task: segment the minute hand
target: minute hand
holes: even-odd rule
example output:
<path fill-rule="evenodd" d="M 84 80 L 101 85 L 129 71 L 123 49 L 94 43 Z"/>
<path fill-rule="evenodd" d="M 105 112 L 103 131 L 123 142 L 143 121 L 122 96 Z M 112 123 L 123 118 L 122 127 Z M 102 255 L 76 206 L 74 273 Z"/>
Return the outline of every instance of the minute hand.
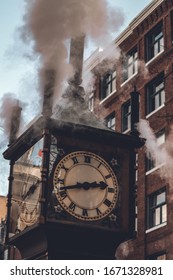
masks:
<path fill-rule="evenodd" d="M 66 190 L 75 189 L 79 189 L 84 188 L 82 189 L 87 190 L 91 188 L 97 188 L 104 189 L 108 186 L 105 182 L 101 181 L 98 184 L 95 180 L 95 182 L 90 182 L 92 183 L 87 182 L 81 183 L 77 182 L 77 184 L 69 186 L 60 187 L 60 190 Z"/>

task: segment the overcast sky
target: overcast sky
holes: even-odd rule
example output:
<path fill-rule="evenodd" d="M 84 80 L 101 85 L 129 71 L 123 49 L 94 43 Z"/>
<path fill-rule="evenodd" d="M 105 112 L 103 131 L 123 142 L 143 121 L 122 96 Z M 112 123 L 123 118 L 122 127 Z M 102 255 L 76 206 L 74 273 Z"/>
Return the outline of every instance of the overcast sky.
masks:
<path fill-rule="evenodd" d="M 34 97 L 30 98 L 30 93 L 36 91 L 37 78 L 36 63 L 34 60 L 27 57 L 30 53 L 27 45 L 24 45 L 20 39 L 18 29 L 22 24 L 25 4 L 25 0 L 0 0 L 0 33 L 1 37 L 0 44 L 0 102 L 5 93 L 13 93 L 18 98 L 24 102 L 28 103 L 29 98 L 32 107 L 36 101 Z M 112 35 L 112 39 L 114 39 L 138 14 L 142 10 L 152 1 L 150 0 L 107 0 L 110 6 L 116 6 L 121 8 L 122 13 L 124 13 L 124 22 L 120 27 L 119 31 Z M 3 174 L 6 170 L 7 162 L 3 161 L 0 154 L 0 194 L 6 194 L 7 190 L 7 186 L 4 186 L 4 180 L 2 181 Z M 85 58 L 93 52 L 97 46 L 93 46 L 93 44 L 88 44 L 87 48 L 85 51 Z M 1 141 L 2 141 L 1 119 L 0 121 L 0 149 L 1 154 L 3 150 Z M 25 115 L 28 114 L 30 106 L 28 106 Z"/>

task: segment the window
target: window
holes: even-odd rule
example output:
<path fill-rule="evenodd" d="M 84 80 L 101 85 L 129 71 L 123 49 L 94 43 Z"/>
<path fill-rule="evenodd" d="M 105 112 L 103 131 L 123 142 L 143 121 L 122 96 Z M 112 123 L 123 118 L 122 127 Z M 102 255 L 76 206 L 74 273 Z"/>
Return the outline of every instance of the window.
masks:
<path fill-rule="evenodd" d="M 102 77 L 101 84 L 101 100 L 105 99 L 108 96 L 112 93 L 116 91 L 116 71 L 114 70 L 112 71 L 107 72 L 103 78 Z"/>
<path fill-rule="evenodd" d="M 162 189 L 162 190 L 159 191 L 152 194 L 148 197 L 148 218 L 147 225 L 148 229 L 162 224 L 166 222 L 167 220 L 167 214 L 166 195 L 166 191 Z"/>
<path fill-rule="evenodd" d="M 146 172 L 151 170 L 157 166 L 157 162 L 154 161 L 152 157 L 151 153 L 148 152 L 147 154 L 146 163 Z M 156 139 L 157 146 L 161 148 L 162 146 L 165 142 L 165 132 L 166 131 L 162 130 L 158 133 L 157 132 Z"/>
<path fill-rule="evenodd" d="M 145 40 L 146 57 L 146 61 L 148 61 L 150 60 L 158 54 L 164 50 L 164 46 L 163 31 L 163 26 L 162 22 L 161 22 L 146 35 Z"/>
<path fill-rule="evenodd" d="M 111 129 L 114 130 L 116 129 L 116 122 L 115 113 L 114 113 L 110 115 L 106 118 L 106 126 Z"/>
<path fill-rule="evenodd" d="M 149 114 L 157 109 L 163 105 L 165 101 L 165 97 L 164 82 L 164 78 L 163 73 L 161 74 L 151 82 L 147 85 L 146 89 L 147 107 L 146 113 Z"/>
<path fill-rule="evenodd" d="M 94 93 L 90 94 L 88 102 L 88 106 L 90 111 L 93 111 L 94 107 L 94 94 L 92 94 Z"/>
<path fill-rule="evenodd" d="M 138 69 L 137 68 L 138 64 L 137 63 L 138 56 L 137 54 L 137 50 L 136 48 L 134 49 L 125 56 L 123 62 L 123 82 L 125 82 L 127 80 L 136 73 L 137 73 Z"/>
<path fill-rule="evenodd" d="M 130 129 L 131 127 L 131 107 L 130 100 L 128 101 L 122 105 L 122 132 L 124 132 Z"/>

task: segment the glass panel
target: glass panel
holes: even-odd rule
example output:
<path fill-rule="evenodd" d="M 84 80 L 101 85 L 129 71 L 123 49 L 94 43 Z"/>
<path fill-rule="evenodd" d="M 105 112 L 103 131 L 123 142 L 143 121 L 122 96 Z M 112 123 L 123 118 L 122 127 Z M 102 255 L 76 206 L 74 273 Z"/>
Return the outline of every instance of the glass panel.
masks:
<path fill-rule="evenodd" d="M 128 77 L 131 77 L 133 74 L 133 64 L 131 64 L 130 66 L 129 64 L 128 71 Z"/>
<path fill-rule="evenodd" d="M 115 91 L 116 89 L 116 80 L 115 78 L 112 82 L 112 91 Z"/>
<path fill-rule="evenodd" d="M 116 72 L 115 70 L 112 74 L 112 77 L 113 79 L 116 78 Z"/>
<path fill-rule="evenodd" d="M 133 61 L 133 55 L 132 55 L 128 57 L 128 64 L 131 64 Z"/>
<path fill-rule="evenodd" d="M 154 56 L 158 54 L 159 52 L 159 45 L 157 41 L 154 45 Z"/>
<path fill-rule="evenodd" d="M 155 109 L 159 108 L 160 106 L 160 101 L 159 94 L 158 94 L 156 95 L 155 96 Z"/>
<path fill-rule="evenodd" d="M 132 116 L 128 115 L 127 122 L 127 128 L 130 128 L 131 122 L 131 117 Z"/>
<path fill-rule="evenodd" d="M 164 83 L 162 81 L 160 84 L 156 84 L 156 92 L 160 91 L 164 86 Z"/>
<path fill-rule="evenodd" d="M 163 36 L 160 40 L 160 52 L 164 50 L 164 43 Z"/>
<path fill-rule="evenodd" d="M 130 128 L 131 122 L 131 107 L 129 102 L 125 104 L 124 104 L 122 108 L 122 115 L 123 113 L 122 117 L 123 125 L 122 130 L 125 131 Z"/>
<path fill-rule="evenodd" d="M 156 208 L 154 215 L 154 222 L 153 226 L 157 225 L 161 223 L 160 220 L 160 208 Z"/>
<path fill-rule="evenodd" d="M 156 138 L 157 144 L 159 146 L 160 146 L 165 143 L 165 133 L 164 133 L 160 135 Z"/>
<path fill-rule="evenodd" d="M 113 116 L 107 119 L 107 127 L 111 128 L 111 129 L 115 130 L 115 122 L 116 124 L 115 117 Z"/>
<path fill-rule="evenodd" d="M 166 204 L 162 206 L 162 223 L 166 222 L 167 220 L 167 205 Z"/>
<path fill-rule="evenodd" d="M 157 195 L 156 198 L 156 205 L 158 205 L 164 203 L 166 199 L 166 195 L 165 192 L 161 192 L 163 193 Z"/>
<path fill-rule="evenodd" d="M 165 91 L 163 89 L 160 94 L 161 96 L 161 105 L 165 103 Z"/>
<path fill-rule="evenodd" d="M 16 162 L 14 166 L 14 177 L 13 186 L 12 201 L 11 214 L 10 233 L 14 234 L 19 231 L 21 231 L 27 227 L 37 222 L 39 214 L 39 203 L 40 189 L 41 173 L 42 157 L 42 153 L 43 139 L 41 139 L 26 152 Z"/>

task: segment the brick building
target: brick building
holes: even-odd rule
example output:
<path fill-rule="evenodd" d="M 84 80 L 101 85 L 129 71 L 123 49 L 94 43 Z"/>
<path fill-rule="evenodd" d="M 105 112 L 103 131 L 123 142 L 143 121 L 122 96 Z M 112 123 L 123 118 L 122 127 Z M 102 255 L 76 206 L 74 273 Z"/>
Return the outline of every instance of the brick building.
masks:
<path fill-rule="evenodd" d="M 6 197 L 2 196 L 0 196 L 0 259 L 3 259 L 4 257 L 4 249 L 5 233 L 5 229 L 6 213 L 6 201 L 7 203 Z"/>
<path fill-rule="evenodd" d="M 95 89 L 89 92 L 89 108 L 106 121 L 107 126 L 119 132 L 126 133 L 130 132 L 131 107 L 130 94 L 135 86 L 140 94 L 140 119 L 147 120 L 155 135 L 156 139 L 155 142 L 159 145 L 158 152 L 168 139 L 171 140 L 171 129 L 173 121 L 173 95 L 172 91 L 173 87 L 173 1 L 169 0 L 154 0 L 146 7 L 114 41 L 115 46 L 118 51 L 119 55 L 115 57 L 111 67 L 104 68 L 107 51 L 99 52 L 99 50 L 95 52 L 85 61 L 84 68 L 84 80 L 88 72 L 92 72 L 96 78 Z M 137 158 L 137 162 L 138 170 L 136 174 L 137 195 L 136 196 L 136 238 L 120 246 L 117 252 L 117 257 L 124 259 L 173 259 L 173 246 L 172 242 L 173 238 L 173 207 L 172 180 L 171 176 L 160 176 L 160 172 L 163 168 L 171 170 L 172 153 L 170 140 L 169 146 L 167 145 L 167 154 L 170 160 L 166 161 L 157 160 L 151 156 L 151 151 L 146 149 L 146 146 L 140 149 Z M 148 144 L 152 141 L 148 140 Z"/>

